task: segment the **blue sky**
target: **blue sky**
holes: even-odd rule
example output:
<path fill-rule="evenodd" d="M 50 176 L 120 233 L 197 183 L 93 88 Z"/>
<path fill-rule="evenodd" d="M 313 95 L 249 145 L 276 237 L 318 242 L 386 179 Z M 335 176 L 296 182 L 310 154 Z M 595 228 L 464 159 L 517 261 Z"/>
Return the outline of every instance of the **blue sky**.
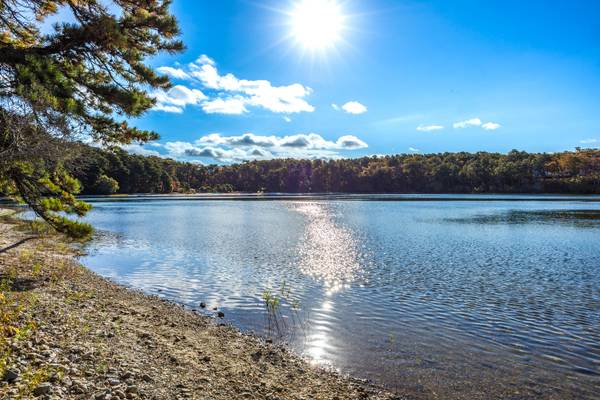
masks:
<path fill-rule="evenodd" d="M 157 153 L 181 159 L 210 163 L 281 157 L 354 157 L 375 154 L 457 151 L 507 151 L 514 149 L 549 152 L 600 146 L 600 1 L 513 1 L 438 0 L 422 1 L 396 0 L 308 0 L 286 1 L 230 0 L 210 1 L 175 0 L 172 9 L 179 21 L 187 49 L 183 54 L 158 56 L 150 62 L 160 72 L 171 76 L 176 86 L 171 92 L 155 93 L 159 106 L 135 122 L 140 127 L 157 131 L 162 137 L 158 144 L 129 148 L 134 152 Z M 298 14 L 306 1 L 320 4 L 309 6 L 309 12 L 323 12 L 323 4 L 336 8 L 336 23 L 342 25 L 333 41 L 326 30 L 310 44 L 298 32 Z M 319 16 L 315 14 L 310 23 L 319 24 Z"/>

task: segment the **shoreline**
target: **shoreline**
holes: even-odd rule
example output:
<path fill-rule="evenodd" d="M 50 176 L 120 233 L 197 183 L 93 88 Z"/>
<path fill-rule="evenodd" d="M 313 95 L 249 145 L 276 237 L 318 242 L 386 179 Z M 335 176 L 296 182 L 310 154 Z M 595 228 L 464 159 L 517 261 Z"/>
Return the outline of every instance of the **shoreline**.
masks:
<path fill-rule="evenodd" d="M 187 310 L 173 302 L 119 285 L 92 272 L 75 259 L 76 250 L 60 236 L 47 233 L 0 254 L 0 315 L 6 323 L 0 334 L 0 398 L 95 399 L 271 399 L 388 399 L 399 398 L 378 387 L 311 364 L 284 346 L 273 344 L 210 317 Z M 0 250 L 31 235 L 26 224 L 0 211 Z"/>

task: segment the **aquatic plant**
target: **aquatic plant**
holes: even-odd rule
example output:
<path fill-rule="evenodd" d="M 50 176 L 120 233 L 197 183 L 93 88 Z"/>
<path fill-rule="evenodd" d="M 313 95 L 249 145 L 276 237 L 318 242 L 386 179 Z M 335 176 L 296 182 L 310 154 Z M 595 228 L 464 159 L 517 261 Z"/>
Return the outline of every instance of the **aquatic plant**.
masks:
<path fill-rule="evenodd" d="M 262 296 L 264 303 L 266 314 L 266 329 L 269 336 L 274 335 L 278 338 L 291 337 L 298 329 L 304 333 L 308 318 L 301 318 L 301 304 L 299 300 L 292 298 L 292 287 L 284 280 L 280 286 L 278 294 L 268 288 L 264 290 Z"/>

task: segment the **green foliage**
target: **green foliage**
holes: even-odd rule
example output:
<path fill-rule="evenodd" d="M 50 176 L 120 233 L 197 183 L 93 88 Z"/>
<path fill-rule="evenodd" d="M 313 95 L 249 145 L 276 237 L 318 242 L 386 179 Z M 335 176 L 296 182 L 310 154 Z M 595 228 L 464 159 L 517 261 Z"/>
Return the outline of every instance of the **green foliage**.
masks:
<path fill-rule="evenodd" d="M 162 51 L 175 52 L 184 48 L 176 38 L 179 32 L 175 18 L 169 13 L 170 0 L 132 0 L 111 2 L 110 10 L 101 0 L 1 0 L 0 8 L 0 192 L 24 202 L 53 227 L 74 237 L 81 238 L 90 234 L 91 229 L 88 225 L 66 218 L 70 214 L 82 217 L 90 207 L 74 197 L 81 190 L 79 182 L 67 173 L 62 165 L 70 158 L 75 147 L 69 144 L 85 136 L 106 145 L 125 144 L 134 141 L 144 142 L 158 137 L 155 132 L 138 129 L 129 125 L 125 118 L 140 116 L 154 105 L 156 101 L 146 90 L 170 87 L 167 77 L 158 75 L 145 64 L 145 59 Z M 58 14 L 62 7 L 76 17 L 73 23 L 56 22 L 51 33 L 42 33 L 41 28 L 50 16 Z M 106 176 L 95 180 L 88 188 L 96 188 L 104 194 L 118 191 L 118 182 Z"/>
<path fill-rule="evenodd" d="M 119 186 L 118 182 L 114 179 L 105 175 L 100 175 L 96 181 L 94 189 L 96 193 L 106 195 L 114 194 L 119 190 Z"/>
<path fill-rule="evenodd" d="M 396 155 L 324 161 L 281 159 L 249 162 L 226 166 L 206 166 L 153 157 L 132 155 L 120 150 L 109 152 L 96 148 L 86 147 L 81 149 L 80 157 L 67 166 L 83 184 L 85 193 L 94 194 L 93 185 L 103 174 L 117 179 L 120 193 L 223 192 L 259 192 L 322 193 L 326 192 L 365 193 L 600 193 L 600 150 L 581 149 L 571 152 L 540 154 L 513 151 L 507 154 L 481 152 L 477 153 L 447 153 L 423 155 Z"/>
<path fill-rule="evenodd" d="M 8 174 L 12 179 L 12 185 L 5 194 L 28 205 L 51 226 L 60 232 L 63 232 L 74 238 L 83 239 L 91 235 L 92 231 L 90 224 L 68 219 L 64 214 L 73 214 L 79 216 L 85 215 L 92 207 L 88 204 L 79 200 L 74 196 L 80 191 L 80 185 L 78 181 L 67 173 L 65 169 L 59 165 L 50 172 L 44 166 L 26 162 L 20 162 L 15 164 L 8 170 Z"/>

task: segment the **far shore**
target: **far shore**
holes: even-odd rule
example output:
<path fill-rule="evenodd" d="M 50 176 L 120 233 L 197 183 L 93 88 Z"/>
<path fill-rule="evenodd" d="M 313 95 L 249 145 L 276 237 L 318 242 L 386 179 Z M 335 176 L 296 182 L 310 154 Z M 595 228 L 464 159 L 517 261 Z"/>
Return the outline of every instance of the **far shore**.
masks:
<path fill-rule="evenodd" d="M 51 399 L 228 399 L 386 399 L 399 398 L 365 382 L 314 366 L 283 347 L 244 333 L 233 327 L 221 324 L 219 319 L 201 315 L 159 298 L 120 286 L 95 274 L 76 261 L 76 250 L 60 236 L 47 233 L 33 232 L 9 210 L 0 208 L 0 249 L 6 249 L 0 255 L 0 316 L 5 322 L 0 334 L 0 398 L 15 399 L 37 397 Z M 20 245 L 6 250 L 9 246 L 22 241 Z"/>

